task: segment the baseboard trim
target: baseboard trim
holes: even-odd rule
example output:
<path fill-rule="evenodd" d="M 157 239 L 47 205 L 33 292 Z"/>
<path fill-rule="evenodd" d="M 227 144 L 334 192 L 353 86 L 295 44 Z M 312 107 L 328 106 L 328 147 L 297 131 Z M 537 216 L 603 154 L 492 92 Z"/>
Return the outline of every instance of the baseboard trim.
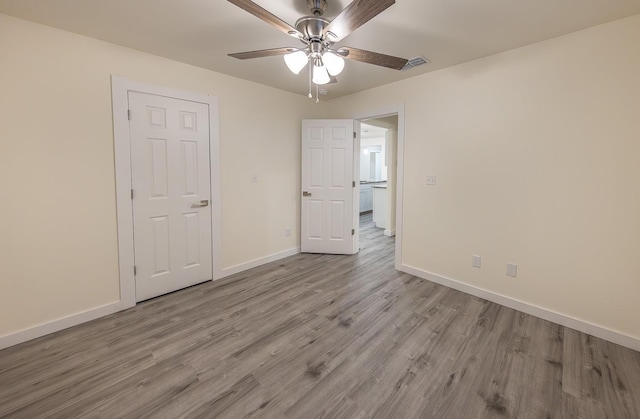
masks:
<path fill-rule="evenodd" d="M 640 352 L 640 339 L 579 319 L 500 294 L 467 284 L 463 282 L 422 270 L 402 263 L 399 270 L 429 281 L 514 309 L 617 344 Z M 134 306 L 125 302 L 115 302 L 39 325 L 0 337 L 0 350 L 105 316 Z M 221 278 L 225 277 L 300 253 L 300 248 L 298 247 L 223 269 Z"/>
<path fill-rule="evenodd" d="M 396 235 L 396 230 L 391 230 L 385 229 L 384 231 L 384 235 L 390 237 L 392 237 Z"/>
<path fill-rule="evenodd" d="M 220 276 L 218 278 L 222 278 L 254 268 L 259 266 L 291 256 L 295 255 L 300 253 L 300 246 L 295 248 L 291 249 L 280 252 L 264 257 L 253 260 L 240 264 L 225 268 L 220 272 Z"/>
<path fill-rule="evenodd" d="M 56 332 L 118 312 L 126 309 L 135 306 L 135 302 L 119 301 L 61 318 L 10 334 L 0 336 L 0 350 Z M 216 278 L 217 279 L 232 275 L 258 266 L 300 253 L 300 248 L 298 247 L 227 268 L 220 271 Z"/>
<path fill-rule="evenodd" d="M 95 308 L 58 319 L 10 334 L 0 336 L 0 349 L 6 348 L 56 332 L 123 310 L 134 306 L 120 301 Z"/>
<path fill-rule="evenodd" d="M 541 307 L 513 298 L 477 287 L 472 286 L 463 282 L 419 269 L 402 263 L 399 270 L 429 281 L 505 306 L 534 316 L 614 343 L 640 352 L 640 339 L 625 334 L 614 330 Z"/>

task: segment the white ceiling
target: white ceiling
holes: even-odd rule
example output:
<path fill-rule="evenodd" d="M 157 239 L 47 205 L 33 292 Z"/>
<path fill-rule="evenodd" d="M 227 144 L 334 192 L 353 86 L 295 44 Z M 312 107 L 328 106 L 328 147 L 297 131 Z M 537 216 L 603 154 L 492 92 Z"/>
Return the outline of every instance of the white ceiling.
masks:
<path fill-rule="evenodd" d="M 363 123 L 361 123 L 361 139 L 384 138 L 386 134 L 387 129 L 380 127 Z"/>
<path fill-rule="evenodd" d="M 424 56 L 432 62 L 421 67 L 402 72 L 357 62 L 349 61 L 337 84 L 328 85 L 328 98 L 334 98 L 550 38 L 599 24 L 640 13 L 640 0 L 398 0 L 395 4 L 335 46 L 349 46 L 407 58 Z M 107 41 L 303 95 L 307 93 L 307 76 L 304 71 L 298 76 L 288 72 L 281 56 L 241 61 L 228 57 L 228 53 L 288 46 L 300 46 L 297 41 L 225 0 L 0 0 L 0 12 L 47 25 Z M 291 25 L 301 16 L 309 13 L 305 0 L 253 0 Z M 349 4 L 349 0 L 327 0 L 330 5 L 325 17 L 331 19 Z"/>

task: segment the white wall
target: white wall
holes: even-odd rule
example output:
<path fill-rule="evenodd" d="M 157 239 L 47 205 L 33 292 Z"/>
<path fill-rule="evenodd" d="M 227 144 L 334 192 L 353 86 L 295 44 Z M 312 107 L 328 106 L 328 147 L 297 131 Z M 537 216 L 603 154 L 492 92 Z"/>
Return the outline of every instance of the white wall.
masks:
<path fill-rule="evenodd" d="M 639 152 L 640 98 L 640 15 L 315 106 L 302 97 L 102 42 L 0 15 L 0 336 L 117 301 L 118 286 L 110 74 L 118 74 L 137 81 L 218 96 L 220 100 L 224 267 L 229 267 L 296 247 L 299 228 L 299 120 L 322 113 L 327 117 L 350 117 L 405 102 L 405 115 L 403 264 L 598 325 L 640 339 L 640 283 L 636 269 L 640 238 Z M 515 262 L 519 267 L 517 280 L 504 276 L 504 263 Z M 483 268 L 472 270 L 469 256 L 474 252 L 483 256 Z M 424 185 L 424 174 L 438 174 L 438 186 L 429 188 Z M 284 227 L 294 227 L 293 237 L 284 237 Z M 250 183 L 251 173 L 259 174 L 260 183 Z"/>
<path fill-rule="evenodd" d="M 119 300 L 113 141 L 110 75 L 117 74 L 132 80 L 219 97 L 222 179 L 223 267 L 230 267 L 298 247 L 299 226 L 300 120 L 313 114 L 315 104 L 303 97 L 162 58 L 6 16 L 0 16 L 0 337 Z M 294 229 L 291 237 L 284 236 L 286 226 Z M 252 173 L 259 174 L 259 183 L 251 183 Z"/>
<path fill-rule="evenodd" d="M 640 341 L 640 277 L 637 270 L 640 247 L 640 76 L 640 15 L 621 20 L 332 101 L 329 116 L 342 117 L 361 114 L 396 103 L 405 103 L 404 196 L 403 204 L 402 263 L 423 273 L 431 273 L 477 288 L 613 331 Z M 518 263 L 518 278 L 505 276 L 505 263 Z M 482 255 L 482 269 L 471 268 L 471 254 Z M 425 186 L 425 174 L 438 175 L 437 187 Z"/>

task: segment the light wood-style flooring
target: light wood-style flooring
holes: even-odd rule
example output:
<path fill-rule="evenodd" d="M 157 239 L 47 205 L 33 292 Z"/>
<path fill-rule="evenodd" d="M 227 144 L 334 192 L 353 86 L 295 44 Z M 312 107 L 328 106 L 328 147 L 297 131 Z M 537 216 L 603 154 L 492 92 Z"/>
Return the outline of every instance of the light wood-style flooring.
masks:
<path fill-rule="evenodd" d="M 370 215 L 362 218 L 361 253 L 351 256 L 300 254 L 218 281 L 201 285 L 139 304 L 135 308 L 0 351 L 0 417 L 19 418 L 219 418 L 371 418 L 640 418 L 640 353 L 409 275 L 393 270 L 394 241 L 372 225 Z"/>

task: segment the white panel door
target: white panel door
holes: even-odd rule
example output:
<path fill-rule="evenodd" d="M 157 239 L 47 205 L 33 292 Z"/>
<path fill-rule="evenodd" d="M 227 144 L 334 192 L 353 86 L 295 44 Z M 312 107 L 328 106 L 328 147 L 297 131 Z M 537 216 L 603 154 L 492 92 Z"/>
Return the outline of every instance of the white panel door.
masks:
<path fill-rule="evenodd" d="M 141 301 L 212 279 L 212 257 L 210 189 L 209 110 L 206 104 L 141 93 L 129 92 L 130 123 L 135 264 L 136 268 L 136 300 Z"/>
<path fill-rule="evenodd" d="M 311 253 L 352 254 L 357 251 L 354 226 L 354 198 L 356 191 L 353 184 L 354 180 L 353 164 L 354 154 L 354 120 L 304 120 L 302 124 L 302 178 L 301 251 Z"/>

